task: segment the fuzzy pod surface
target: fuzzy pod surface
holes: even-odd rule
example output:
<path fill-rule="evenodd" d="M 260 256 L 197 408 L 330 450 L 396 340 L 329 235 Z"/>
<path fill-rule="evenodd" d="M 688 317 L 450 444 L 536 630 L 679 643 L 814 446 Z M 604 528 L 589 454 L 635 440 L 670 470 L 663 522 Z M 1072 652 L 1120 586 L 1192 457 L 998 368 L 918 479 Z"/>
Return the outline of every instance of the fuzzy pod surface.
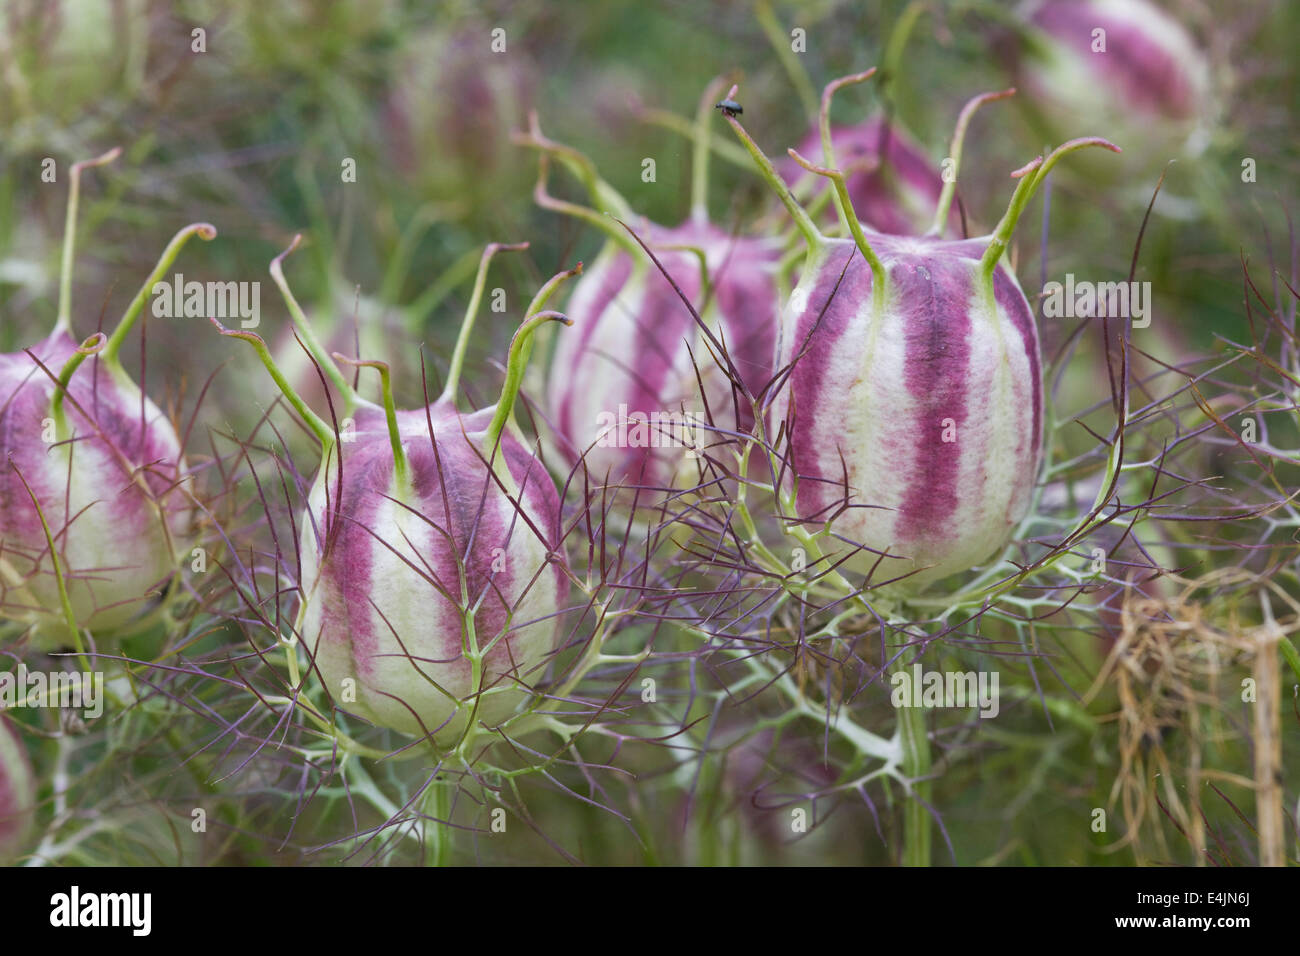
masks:
<path fill-rule="evenodd" d="M 0 714 L 0 864 L 12 862 L 22 852 L 34 821 L 36 801 L 36 786 L 34 774 L 24 746 L 15 728 L 7 718 Z"/>
<path fill-rule="evenodd" d="M 561 559 L 549 558 L 559 541 L 559 500 L 554 484 L 539 460 L 514 436 L 504 433 L 499 451 L 515 487 L 507 491 L 489 466 L 481 440 L 491 414 L 482 412 L 461 416 L 446 407 L 396 413 L 408 465 L 406 477 L 397 474 L 389 434 L 382 413 L 367 408 L 357 412 L 356 442 L 341 443 L 342 480 L 336 459 L 323 468 L 313 488 L 302 537 L 305 612 L 302 633 L 325 683 L 344 709 L 401 732 L 444 739 L 463 733 L 471 718 L 493 726 L 511 714 L 528 695 L 556 642 L 558 615 L 568 598 L 568 582 Z M 355 703 L 340 694 L 348 679 L 355 681 Z"/>
<path fill-rule="evenodd" d="M 851 239 L 831 240 L 808 265 L 783 314 L 778 365 L 794 362 L 787 385 L 774 399 L 773 420 L 794 416 L 790 440 L 791 463 L 798 478 L 798 516 L 812 523 L 833 520 L 837 534 L 866 546 L 850 563 L 865 572 L 881 561 L 873 579 L 883 582 L 909 573 L 908 586 L 918 586 L 978 564 L 1000 548 L 1026 513 L 1041 461 L 1043 402 L 1039 342 L 1031 309 L 1013 273 L 999 263 L 988 289 L 979 271 L 987 240 L 944 240 L 867 234 L 887 273 L 890 289 L 884 308 L 878 311 L 872 294 L 873 274 Z"/>

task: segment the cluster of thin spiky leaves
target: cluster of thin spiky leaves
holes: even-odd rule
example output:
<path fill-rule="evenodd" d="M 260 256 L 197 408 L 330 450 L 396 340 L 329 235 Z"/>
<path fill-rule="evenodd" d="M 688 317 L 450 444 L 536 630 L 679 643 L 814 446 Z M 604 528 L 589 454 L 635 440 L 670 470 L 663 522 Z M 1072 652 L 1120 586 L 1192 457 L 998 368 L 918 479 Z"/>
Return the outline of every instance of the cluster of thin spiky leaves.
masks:
<path fill-rule="evenodd" d="M 1030 800 L 1049 800 L 1054 769 L 1088 763 L 1098 769 L 1058 812 L 1079 813 L 1080 854 L 1128 854 L 1141 861 L 1262 862 L 1294 851 L 1295 819 L 1270 771 L 1280 765 L 1279 690 L 1300 664 L 1286 636 L 1300 629 L 1297 486 L 1300 380 L 1294 240 L 1288 270 L 1273 269 L 1265 292 L 1243 261 L 1243 290 L 1254 339 L 1175 365 L 1147 350 L 1133 329 L 1083 318 L 1053 356 L 1045 374 L 1055 396 L 1075 352 L 1086 345 L 1105 357 L 1110 395 L 1090 408 L 1049 407 L 1046 463 L 1030 513 L 1003 554 L 957 588 L 899 602 L 884 588 L 818 558 L 833 530 L 795 520 L 788 434 L 766 432 L 764 413 L 788 368 L 760 395 L 748 394 L 721 337 L 695 359 L 698 373 L 718 365 L 759 424 L 751 436 L 707 425 L 694 453 L 695 480 L 671 489 L 606 487 L 580 463 L 561 475 L 562 541 L 575 587 L 556 652 L 534 687 L 542 701 L 528 718 L 439 748 L 352 720 L 314 683 L 309 655 L 292 639 L 302 583 L 299 524 L 315 464 L 298 454 L 300 421 L 276 402 L 246 435 L 212 427 L 196 469 L 224 491 L 205 499 L 210 572 L 183 577 L 190 600 L 174 610 L 168 633 L 98 659 L 112 670 L 119 710 L 103 737 L 58 733 L 52 821 L 34 860 L 99 862 L 173 843 L 178 858 L 236 861 L 272 850 L 298 860 L 396 861 L 524 858 L 526 851 L 492 849 L 498 807 L 564 858 L 581 859 L 593 834 L 624 835 L 634 858 L 659 859 L 662 835 L 688 833 L 699 863 L 737 860 L 740 827 L 778 845 L 800 838 L 790 814 L 804 810 L 811 833 L 840 813 L 879 837 L 872 859 L 928 860 L 931 823 L 956 859 L 940 807 L 964 816 L 994 812 L 959 800 L 962 782 L 1034 756 L 1010 803 L 993 815 L 984 858 L 1034 860 L 1028 847 L 1010 838 L 1010 823 Z M 1000 671 L 1003 720 L 988 723 L 956 710 L 911 723 L 889 703 L 889 673 L 918 659 L 930 669 Z M 534 795 L 548 789 L 583 810 L 575 829 L 536 816 Z M 112 778 L 114 801 L 84 812 L 75 798 Z M 1088 827 L 1094 805 L 1118 814 L 1123 823 L 1099 834 Z M 1242 675 L 1254 679 L 1258 704 L 1240 705 Z M 1254 416 L 1262 438 L 1242 438 L 1241 417 Z M 199 810 L 217 841 L 193 835 Z M 550 427 L 529 405 L 530 435 Z M 336 434 L 345 426 L 332 404 L 327 420 Z M 422 381 L 425 406 L 442 389 Z M 1230 744 L 1252 738 L 1253 755 Z"/>

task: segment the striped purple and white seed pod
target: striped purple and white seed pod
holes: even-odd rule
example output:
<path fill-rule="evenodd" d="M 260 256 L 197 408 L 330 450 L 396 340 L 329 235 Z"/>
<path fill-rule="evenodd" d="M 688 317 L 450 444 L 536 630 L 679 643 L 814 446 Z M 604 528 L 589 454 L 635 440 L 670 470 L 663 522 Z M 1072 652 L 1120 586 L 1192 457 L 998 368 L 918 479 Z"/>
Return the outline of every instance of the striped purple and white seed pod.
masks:
<path fill-rule="evenodd" d="M 0 864 L 11 862 L 23 851 L 35 815 L 36 793 L 35 778 L 23 744 L 14 726 L 0 714 Z"/>
<path fill-rule="evenodd" d="M 1081 169 L 1091 174 L 1095 167 L 1107 176 L 1131 176 L 1136 168 L 1158 167 L 1171 159 L 1195 156 L 1209 140 L 1206 128 L 1214 116 L 1211 72 L 1207 56 L 1189 32 L 1156 5 L 1140 0 L 1034 0 L 1020 8 L 1021 20 L 1035 29 L 1032 39 L 1023 39 L 1012 47 L 1013 76 L 1022 102 L 1057 141 L 1064 140 L 1063 127 L 1101 132 L 1122 145 L 1125 151 L 1122 162 L 1083 160 Z"/>
<path fill-rule="evenodd" d="M 186 549 L 193 514 L 179 439 L 170 419 L 123 373 L 91 356 L 73 374 L 62 406 L 70 436 L 56 435 L 52 416 L 53 379 L 25 352 L 0 355 L 0 616 L 50 625 L 50 634 L 66 638 L 58 581 L 41 517 L 52 535 L 76 623 L 99 636 L 110 636 L 158 599 Z M 56 333 L 30 350 L 55 377 L 79 347 L 68 333 Z"/>
<path fill-rule="evenodd" d="M 886 550 L 888 555 L 871 577 L 877 584 L 913 572 L 899 587 L 914 590 L 952 573 L 967 571 L 995 554 L 1027 511 L 1040 466 L 1043 405 L 1038 337 L 1030 307 L 1013 274 L 999 264 L 990 289 L 980 280 L 979 263 L 988 239 L 956 241 L 867 234 L 888 275 L 889 296 L 882 314 L 876 312 L 872 297 L 873 273 L 851 240 L 830 240 L 822 253 L 809 264 L 782 317 L 778 369 L 797 361 L 773 405 L 773 430 L 789 417 L 791 466 L 798 477 L 797 512 L 810 526 L 829 521 L 833 535 L 863 547 L 846 565 L 866 573 Z M 842 556 L 849 546 L 827 536 L 823 547 Z"/>
<path fill-rule="evenodd" d="M 301 542 L 305 610 L 301 636 L 338 707 L 401 733 L 451 740 L 473 721 L 495 726 L 516 710 L 542 675 L 556 642 L 569 588 L 559 544 L 560 503 L 554 484 L 540 461 L 506 431 L 501 446 L 515 489 L 504 491 L 485 462 L 482 441 L 492 410 L 460 416 L 446 404 L 431 408 L 432 438 L 425 410 L 397 412 L 410 472 L 405 487 L 396 479 L 392 447 L 382 411 L 370 407 L 357 414 L 355 441 L 342 443 L 342 481 L 333 451 L 312 489 Z M 475 647 L 482 656 L 477 667 L 465 649 Z"/>
<path fill-rule="evenodd" d="M 552 420 L 571 462 L 582 456 L 594 481 L 662 488 L 698 477 L 698 467 L 688 455 L 688 443 L 710 444 L 709 416 L 719 429 L 749 430 L 753 416 L 743 396 L 734 401 L 728 374 L 710 353 L 707 339 L 664 274 L 644 256 L 634 256 L 610 242 L 583 274 L 565 310 L 574 327 L 559 337 L 550 372 L 547 397 Z M 750 393 L 757 395 L 771 378 L 779 298 L 775 274 L 781 248 L 775 241 L 731 236 L 715 227 L 689 223 L 675 229 L 652 227 L 641 236 L 726 350 Z M 701 257 L 678 246 L 702 250 L 712 288 L 707 300 L 702 302 Z"/>
<path fill-rule="evenodd" d="M 833 127 L 831 133 L 836 167 L 845 172 L 845 185 L 860 223 L 876 231 L 894 235 L 922 235 L 930 228 L 943 187 L 940 166 L 905 130 L 879 116 L 875 116 L 858 125 Z M 813 128 L 799 145 L 799 154 L 814 162 L 821 163 L 823 154 L 820 132 Z M 788 183 L 814 176 L 787 156 L 777 168 Z M 960 235 L 960 215 L 954 206 L 950 214 L 949 226 L 953 233 Z M 827 221 L 836 219 L 835 207 L 827 205 Z M 823 178 L 817 177 L 818 189 L 831 188 Z"/>

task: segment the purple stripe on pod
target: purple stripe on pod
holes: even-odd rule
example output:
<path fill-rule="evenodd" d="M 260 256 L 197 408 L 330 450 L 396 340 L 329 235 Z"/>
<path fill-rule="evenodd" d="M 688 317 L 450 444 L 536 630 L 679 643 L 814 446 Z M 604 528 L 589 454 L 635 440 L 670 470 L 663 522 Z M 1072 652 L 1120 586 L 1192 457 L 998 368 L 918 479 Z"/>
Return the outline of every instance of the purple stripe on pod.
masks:
<path fill-rule="evenodd" d="M 1041 363 L 1036 325 L 1027 300 L 1010 270 L 1000 263 L 994 275 L 995 299 L 1001 313 L 1010 319 L 1024 348 L 1025 359 L 1030 369 L 1026 398 L 1033 415 L 1031 431 L 1026 445 L 1016 447 L 1021 461 L 1037 466 L 1041 453 L 1044 402 Z"/>
<path fill-rule="evenodd" d="M 767 240 L 729 236 L 714 240 L 710 247 L 711 278 L 728 351 L 739 375 L 752 395 L 758 396 L 771 379 L 774 369 L 778 304 L 774 276 L 780 256 L 779 246 Z M 724 382 L 717 401 L 710 399 L 713 411 L 729 411 L 732 407 L 729 383 Z M 742 402 L 737 426 L 742 432 L 752 427 L 752 410 Z M 701 361 L 707 364 L 708 358 L 701 355 Z"/>
<path fill-rule="evenodd" d="M 844 495 L 839 475 L 820 475 L 817 463 L 832 434 L 837 411 L 833 406 L 839 397 L 861 384 L 857 363 L 867 339 L 861 304 L 870 300 L 872 277 L 870 269 L 844 268 L 850 256 L 857 253 L 850 243 L 836 243 L 820 263 L 807 269 L 788 305 L 784 321 L 790 331 L 783 335 L 777 369 L 784 368 L 798 355 L 785 388 L 775 397 L 771 434 L 775 435 L 780 421 L 786 417 L 788 405 L 793 402 L 796 426 L 789 436 L 795 472 L 808 478 L 799 483 L 798 502 L 801 515 L 817 520 L 829 518 Z"/>
<path fill-rule="evenodd" d="M 575 440 L 585 432 L 575 417 L 575 399 L 579 394 L 575 384 L 575 378 L 590 374 L 589 363 L 599 361 L 590 354 L 592 341 L 604 317 L 631 276 L 635 264 L 632 257 L 611 244 L 576 284 L 567 311 L 574 323 L 570 332 L 559 339 L 554 360 L 556 368 L 565 370 L 565 374 L 551 377 L 550 403 L 556 414 L 556 424 L 561 433 Z"/>
<path fill-rule="evenodd" d="M 918 408 L 910 426 L 915 434 L 915 461 L 911 468 L 910 486 L 903 499 L 897 526 L 902 540 L 911 541 L 943 535 L 958 504 L 960 456 L 965 453 L 984 454 L 988 449 L 971 449 L 958 442 L 943 441 L 945 431 L 962 432 L 966 426 L 971 325 L 968 309 L 973 295 L 973 276 L 968 261 L 938 257 L 910 257 L 890 265 L 891 290 L 899 302 L 898 316 L 905 341 L 905 383 Z"/>
<path fill-rule="evenodd" d="M 656 410 L 662 400 L 672 401 L 679 397 L 690 370 L 685 355 L 687 342 L 694 342 L 695 323 L 674 287 L 655 269 L 647 278 L 637 313 L 633 317 L 635 333 L 629 344 L 631 348 L 621 358 L 628 368 L 625 393 L 630 408 L 648 411 Z M 687 299 L 699 308 L 701 293 L 698 261 L 684 253 L 659 253 L 660 261 Z"/>

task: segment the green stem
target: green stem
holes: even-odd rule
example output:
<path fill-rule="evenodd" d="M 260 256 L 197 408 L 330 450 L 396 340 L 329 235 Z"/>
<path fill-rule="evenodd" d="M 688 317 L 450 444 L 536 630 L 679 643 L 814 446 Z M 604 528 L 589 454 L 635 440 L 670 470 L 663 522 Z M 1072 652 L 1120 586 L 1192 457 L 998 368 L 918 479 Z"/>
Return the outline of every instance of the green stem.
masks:
<path fill-rule="evenodd" d="M 729 114 L 724 114 L 725 119 L 731 126 L 753 159 L 762 177 L 778 195 L 810 249 L 816 248 L 825 244 L 825 239 L 809 216 L 793 197 L 789 187 L 776 170 L 768 158 L 752 139 L 737 119 Z M 733 86 L 727 98 L 734 98 L 737 88 Z"/>
<path fill-rule="evenodd" d="M 60 273 L 59 302 L 54 334 L 70 331 L 71 292 L 71 277 L 74 255 L 77 212 L 79 204 L 80 175 L 83 168 L 105 165 L 115 160 L 121 154 L 121 148 L 117 147 L 96 158 L 75 163 L 71 166 L 69 198 L 65 222 Z"/>
<path fill-rule="evenodd" d="M 803 168 L 830 179 L 833 184 L 839 208 L 857 247 L 871 268 L 873 275 L 873 303 L 878 315 L 883 310 L 888 292 L 888 276 L 883 264 L 868 242 L 849 197 L 843 173 L 837 169 L 830 169 L 813 164 L 791 148 L 787 153 Z"/>
<path fill-rule="evenodd" d="M 818 117 L 818 125 L 822 148 L 825 169 L 836 169 L 830 123 L 830 111 L 835 93 L 843 87 L 862 83 L 871 78 L 877 71 L 874 67 L 866 71 L 838 78 L 827 84 L 822 93 Z M 850 219 L 855 214 L 846 191 L 836 189 L 835 201 L 841 226 L 851 230 Z"/>
<path fill-rule="evenodd" d="M 293 641 L 286 641 L 282 638 L 280 642 L 285 654 L 285 661 L 289 676 L 289 684 L 294 687 L 300 687 L 301 673 L 296 650 L 296 634 L 291 636 Z M 301 602 L 299 607 L 306 607 L 305 602 Z"/>
<path fill-rule="evenodd" d="M 1100 137 L 1089 137 L 1069 141 L 1055 149 L 1045 160 L 1040 156 L 1020 169 L 1013 172 L 1012 176 L 1020 180 L 1007 209 L 993 233 L 990 243 L 982 257 L 980 267 L 986 285 L 990 285 L 992 275 L 1010 241 L 1020 217 L 1024 209 L 1051 168 L 1064 156 L 1079 149 L 1091 146 L 1098 146 L 1116 152 L 1121 152 L 1119 147 Z"/>
<path fill-rule="evenodd" d="M 451 827 L 450 822 L 454 784 L 436 779 L 427 784 L 422 810 L 425 816 L 431 818 L 425 821 L 424 831 L 426 854 L 426 865 L 434 867 L 445 867 L 450 864 L 452 855 Z"/>
<path fill-rule="evenodd" d="M 525 316 L 531 316 L 540 313 L 550 299 L 562 284 L 572 278 L 581 275 L 584 267 L 583 262 L 578 262 L 574 268 L 553 275 L 536 293 L 525 311 Z M 524 343 L 521 360 L 525 368 L 530 360 L 534 341 L 531 334 Z M 572 324 L 565 320 L 565 325 Z"/>
<path fill-rule="evenodd" d="M 633 211 L 625 199 L 606 181 L 598 175 L 595 165 L 589 157 L 574 148 L 549 139 L 541 130 L 537 113 L 533 110 L 529 115 L 529 132 L 516 135 L 515 141 L 539 150 L 545 155 L 552 155 L 561 161 L 583 184 L 589 196 L 601 211 L 620 218 L 627 219 L 632 217 Z"/>
<path fill-rule="evenodd" d="M 708 83 L 697 107 L 693 139 L 691 201 L 691 217 L 697 224 L 706 224 L 708 220 L 708 181 L 712 111 L 726 81 L 722 76 Z"/>
<path fill-rule="evenodd" d="M 950 157 L 953 163 L 951 180 L 944 183 L 934 219 L 927 235 L 934 236 L 942 236 L 948 221 L 952 201 L 954 197 L 958 178 L 965 135 L 970 121 L 974 114 L 984 103 L 1009 97 L 1015 94 L 1015 88 L 1002 91 L 980 94 L 966 103 L 959 115 L 950 147 Z"/>
<path fill-rule="evenodd" d="M 391 372 L 388 364 L 378 360 L 361 360 L 349 358 L 335 351 L 332 358 L 353 367 L 376 369 L 379 373 L 381 378 L 382 400 L 393 453 L 396 483 L 405 489 L 409 469 L 396 416 L 396 409 L 391 383 Z"/>
<path fill-rule="evenodd" d="M 248 331 L 226 329 L 214 317 L 211 322 L 223 336 L 240 339 L 248 343 L 254 348 L 266 369 L 287 400 L 321 442 L 324 450 L 332 446 L 336 439 L 335 431 L 308 407 L 292 388 L 276 365 L 264 340 L 256 334 Z"/>
<path fill-rule="evenodd" d="M 514 404 L 521 386 L 526 365 L 531 338 L 539 327 L 549 321 L 558 321 L 571 326 L 573 321 L 558 312 L 547 310 L 531 316 L 524 321 L 513 337 L 508 354 L 506 378 L 493 418 L 487 430 L 487 447 L 490 453 L 495 451 L 501 435 L 508 422 L 513 421 Z"/>
<path fill-rule="evenodd" d="M 412 335 L 421 334 L 425 320 L 451 292 L 459 284 L 474 273 L 480 256 L 471 248 L 464 253 L 442 272 L 404 313 L 403 319 Z"/>
<path fill-rule="evenodd" d="M 500 251 L 523 251 L 529 249 L 529 244 L 525 242 L 514 244 L 490 243 L 485 247 L 481 256 L 470 300 L 459 333 L 451 361 L 446 384 L 440 400 L 454 403 L 455 395 L 468 347 L 470 336 L 475 323 L 485 286 L 488 267 L 495 254 Z"/>
<path fill-rule="evenodd" d="M 1300 654 L 1289 638 L 1285 635 L 1281 635 L 1279 639 L 1279 647 L 1282 655 L 1293 671 L 1298 679 L 1300 679 Z"/>
<path fill-rule="evenodd" d="M 88 356 L 99 353 L 103 350 L 106 338 L 100 331 L 85 340 L 64 365 L 59 374 L 57 384 L 50 402 L 50 412 L 55 424 L 56 435 L 61 439 L 67 437 L 66 420 L 63 410 L 63 403 L 71 377 L 78 367 Z"/>
<path fill-rule="evenodd" d="M 497 456 L 496 451 L 503 431 L 509 425 L 514 425 L 514 407 L 531 353 L 533 335 L 543 323 L 556 320 L 567 326 L 573 321 L 555 311 L 536 311 L 550 296 L 560 283 L 582 271 L 581 262 L 575 268 L 558 274 L 546 283 L 534 298 L 523 322 L 512 338 L 507 358 L 506 377 L 491 421 L 486 432 L 486 451 L 493 470 L 509 488 L 513 485 L 503 456 Z"/>
<path fill-rule="evenodd" d="M 361 760 L 348 760 L 340 766 L 349 775 L 348 786 L 353 793 L 365 799 L 389 821 L 395 821 L 402 811 L 399 807 L 385 796 L 365 770 Z M 398 831 L 405 838 L 419 840 L 419 834 L 415 827 L 403 824 Z M 384 759 L 384 755 L 378 754 L 371 759 Z"/>
<path fill-rule="evenodd" d="M 171 267 L 181 250 L 192 236 L 197 235 L 206 242 L 216 238 L 217 230 L 210 223 L 200 222 L 191 224 L 178 231 L 167 246 L 154 269 L 130 304 L 104 347 L 101 357 L 104 362 L 116 366 L 121 347 L 157 283 L 161 281 L 165 272 Z"/>
<path fill-rule="evenodd" d="M 908 781 L 909 790 L 904 808 L 904 831 L 903 864 L 907 866 L 924 867 L 930 865 L 932 845 L 932 820 L 928 806 L 932 798 L 932 782 L 928 779 L 932 766 L 931 752 L 926 723 L 926 709 L 918 702 L 912 702 L 912 706 L 898 707 L 898 733 L 902 750 L 901 768 Z M 900 655 L 895 672 L 908 672 Z"/>
<path fill-rule="evenodd" d="M 550 195 L 547 186 L 549 171 L 549 154 L 543 152 L 539 161 L 539 176 L 534 191 L 534 200 L 539 206 L 586 222 L 606 234 L 608 238 L 617 243 L 626 251 L 635 257 L 640 256 L 641 251 L 635 242 L 617 226 L 618 219 L 632 217 L 617 217 L 609 213 L 603 213 L 588 207 L 558 199 Z"/>
<path fill-rule="evenodd" d="M 798 693 L 793 682 L 788 676 L 782 676 L 781 681 L 801 713 L 825 726 L 829 732 L 843 736 L 855 750 L 870 757 L 881 760 L 888 766 L 892 767 L 899 756 L 898 747 L 893 741 L 886 740 L 855 723 L 848 715 L 848 707 L 841 707 L 828 714 L 826 708 L 817 706 Z"/>
<path fill-rule="evenodd" d="M 358 395 L 336 364 L 328 356 L 284 278 L 281 262 L 298 247 L 303 236 L 298 233 L 287 248 L 273 259 L 270 268 L 270 273 L 280 291 L 285 302 L 296 330 L 322 371 L 339 392 L 344 402 L 346 415 L 350 415 L 357 409 Z"/>

